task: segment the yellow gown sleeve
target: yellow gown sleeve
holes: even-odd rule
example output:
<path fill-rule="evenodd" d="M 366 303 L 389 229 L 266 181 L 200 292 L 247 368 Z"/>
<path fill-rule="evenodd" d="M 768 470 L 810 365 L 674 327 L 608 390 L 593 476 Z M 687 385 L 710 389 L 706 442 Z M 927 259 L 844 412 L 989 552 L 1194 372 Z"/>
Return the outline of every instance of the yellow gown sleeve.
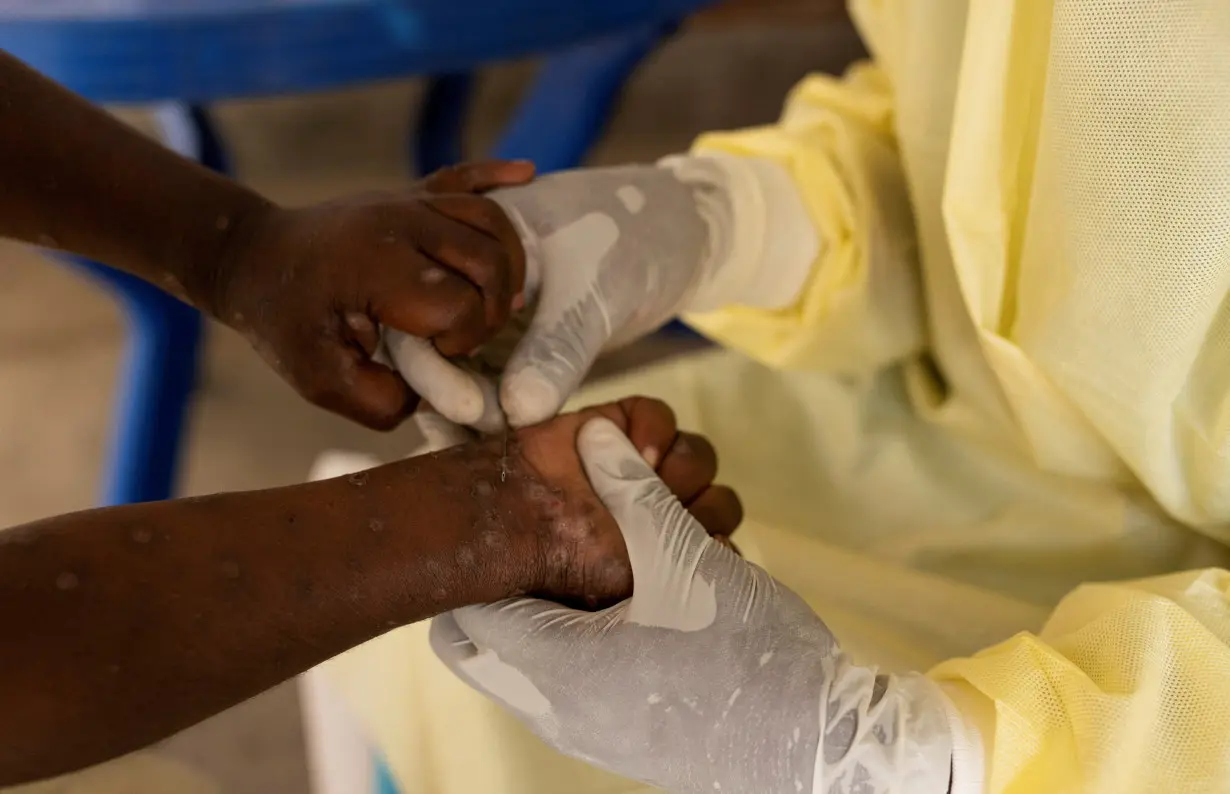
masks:
<path fill-rule="evenodd" d="M 714 152 L 769 159 L 788 169 L 818 233 L 822 249 L 795 304 L 779 311 L 734 307 L 687 317 L 688 322 L 710 337 L 770 365 L 788 369 L 812 369 L 856 375 L 873 371 L 918 351 L 923 343 L 919 280 L 909 202 L 892 132 L 892 101 L 882 72 L 870 64 L 858 64 L 842 79 L 824 75 L 810 76 L 793 90 L 779 124 L 761 128 L 703 135 L 694 146 L 697 153 Z"/>
<path fill-rule="evenodd" d="M 1173 794 L 1225 791 L 1230 777 L 1230 572 L 1206 569 L 1125 583 L 1084 585 L 1065 598 L 1038 635 L 1022 634 L 969 658 L 944 662 L 930 673 L 978 722 L 985 749 L 985 791 L 995 794 L 1026 792 L 1167 792 Z"/>

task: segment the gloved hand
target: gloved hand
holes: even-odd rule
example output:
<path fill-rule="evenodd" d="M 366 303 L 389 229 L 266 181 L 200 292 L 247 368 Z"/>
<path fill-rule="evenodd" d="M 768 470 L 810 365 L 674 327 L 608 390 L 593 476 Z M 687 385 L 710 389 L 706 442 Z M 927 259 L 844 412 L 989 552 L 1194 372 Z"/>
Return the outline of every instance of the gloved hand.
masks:
<path fill-rule="evenodd" d="M 390 352 L 411 387 L 449 419 L 489 431 L 501 428 L 504 417 L 516 428 L 551 418 L 579 385 L 599 353 L 650 332 L 682 312 L 714 309 L 734 304 L 774 309 L 791 304 L 805 280 L 817 247 L 811 223 L 786 171 L 776 164 L 750 158 L 689 156 L 670 159 L 659 165 L 585 169 L 549 175 L 527 185 L 496 190 L 488 195 L 506 211 L 520 235 L 526 254 L 526 310 L 478 356 L 487 371 L 503 374 L 497 391 L 490 379 L 444 360 L 429 341 L 394 332 L 385 337 Z M 780 256 L 781 241 L 788 238 L 795 256 Z M 773 263 L 767 274 L 763 262 Z"/>
<path fill-rule="evenodd" d="M 850 663 L 827 628 L 800 598 L 759 569 L 712 541 L 649 468 L 614 424 L 599 418 L 588 423 L 578 436 L 578 449 L 593 488 L 619 522 L 633 567 L 633 597 L 600 613 L 578 612 L 536 599 L 511 599 L 489 606 L 465 608 L 435 619 L 432 629 L 433 650 L 461 678 L 511 711 L 552 747 L 610 771 L 675 792 L 866 794 L 885 792 L 940 794 L 948 790 L 952 749 L 945 694 L 921 675 L 889 676 Z"/>

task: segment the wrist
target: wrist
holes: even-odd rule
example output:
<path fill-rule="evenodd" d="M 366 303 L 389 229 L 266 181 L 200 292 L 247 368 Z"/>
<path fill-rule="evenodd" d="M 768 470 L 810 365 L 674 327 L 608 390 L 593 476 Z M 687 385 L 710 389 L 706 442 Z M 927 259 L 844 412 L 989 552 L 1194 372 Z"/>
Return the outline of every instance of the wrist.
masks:
<path fill-rule="evenodd" d="M 815 778 L 827 781 L 849 779 L 859 768 L 874 769 L 867 759 L 889 757 L 913 759 L 913 763 L 892 770 L 878 769 L 881 780 L 872 780 L 870 788 L 878 791 L 888 781 L 882 777 L 887 774 L 902 790 L 930 794 L 948 794 L 953 777 L 953 736 L 950 715 L 953 710 L 951 704 L 935 683 L 918 673 L 880 674 L 876 668 L 855 665 L 842 655 L 828 665 L 827 679 L 820 688 L 821 733 L 815 752 Z M 841 723 L 858 725 L 858 731 L 841 730 Z"/>
<path fill-rule="evenodd" d="M 545 509 L 532 495 L 545 489 L 519 459 L 511 438 L 505 460 L 503 438 L 493 437 L 436 453 L 414 457 L 373 471 L 366 488 L 380 496 L 381 505 L 367 520 L 391 529 L 401 522 L 406 529 L 406 542 L 398 545 L 402 558 L 396 566 L 417 584 L 406 590 L 399 620 L 413 622 L 447 610 L 540 592 L 548 578 L 546 570 L 550 523 Z"/>
<path fill-rule="evenodd" d="M 708 254 L 684 309 L 689 312 L 711 311 L 735 305 L 770 310 L 787 308 L 796 302 L 821 251 L 821 240 L 789 172 L 782 165 L 764 158 L 736 156 L 718 152 L 668 157 L 661 164 L 694 190 L 700 213 L 708 225 L 710 237 Z"/>
<path fill-rule="evenodd" d="M 213 214 L 203 212 L 203 228 L 195 234 L 184 234 L 183 239 L 191 241 L 192 249 L 182 256 L 168 259 L 178 263 L 170 276 L 180 287 L 180 296 L 202 312 L 231 326 L 236 319 L 229 307 L 235 296 L 234 284 L 241 273 L 252 265 L 251 251 L 255 242 L 286 211 L 257 194 L 237 185 L 240 192 Z"/>

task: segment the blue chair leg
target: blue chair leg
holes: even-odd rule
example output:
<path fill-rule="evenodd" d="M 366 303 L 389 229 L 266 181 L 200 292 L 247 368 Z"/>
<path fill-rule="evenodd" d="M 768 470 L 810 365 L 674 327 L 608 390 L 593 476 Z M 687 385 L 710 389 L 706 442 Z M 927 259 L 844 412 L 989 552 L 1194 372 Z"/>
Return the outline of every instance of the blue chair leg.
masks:
<path fill-rule="evenodd" d="M 412 163 L 418 173 L 425 175 L 444 167 L 460 162 L 465 159 L 462 140 L 469 101 L 474 83 L 473 75 L 468 72 L 436 76 L 430 82 L 422 108 L 412 154 Z"/>
<path fill-rule="evenodd" d="M 125 364 L 125 382 L 118 407 L 113 457 L 105 498 L 108 504 L 161 500 L 170 497 L 174 491 L 186 416 L 195 383 L 203 322 L 200 313 L 140 281 L 125 288 L 131 339 Z"/>
<path fill-rule="evenodd" d="M 127 322 L 129 338 L 118 387 L 101 503 L 111 505 L 167 499 L 173 491 L 185 417 L 194 384 L 203 320 L 196 311 L 136 277 L 82 259 L 76 263 L 112 291 L 120 303 Z"/>
<path fill-rule="evenodd" d="M 642 60 L 673 30 L 675 26 L 652 25 L 627 33 L 598 40 L 550 58 L 543 64 L 535 82 L 503 136 L 494 148 L 493 157 L 533 160 L 541 173 L 579 166 L 604 131 L 612 110 L 627 80 Z"/>
<path fill-rule="evenodd" d="M 491 155 L 497 158 L 534 160 L 541 174 L 578 166 L 602 133 L 625 82 L 638 65 L 675 26 L 652 25 L 621 35 L 602 38 L 546 60 L 535 82 Z M 419 172 L 424 174 L 465 159 L 462 144 L 463 130 L 474 80 L 470 72 L 436 76 L 428 88 L 414 145 L 413 158 Z"/>
<path fill-rule="evenodd" d="M 173 492 L 186 415 L 195 383 L 203 323 L 197 311 L 141 280 L 92 262 L 77 259 L 75 263 L 99 280 L 118 297 L 127 319 L 129 338 L 116 403 L 102 502 L 109 505 L 167 499 Z M 217 170 L 226 171 L 225 155 L 204 108 L 175 105 L 159 108 L 158 115 L 168 146 Z"/>

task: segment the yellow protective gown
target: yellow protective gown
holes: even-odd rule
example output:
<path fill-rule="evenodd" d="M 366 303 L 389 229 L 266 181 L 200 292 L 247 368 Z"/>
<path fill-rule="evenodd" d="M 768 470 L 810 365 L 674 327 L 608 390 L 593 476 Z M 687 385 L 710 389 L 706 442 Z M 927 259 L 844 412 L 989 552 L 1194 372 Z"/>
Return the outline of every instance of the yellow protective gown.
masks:
<path fill-rule="evenodd" d="M 1225 0 L 853 0 L 850 6 L 874 57 L 842 79 L 814 76 L 796 88 L 778 126 L 703 137 L 697 148 L 772 158 L 789 167 L 826 244 L 803 295 L 792 309 L 773 313 L 734 309 L 691 320 L 730 349 L 610 382 L 584 396 L 587 402 L 639 391 L 663 397 L 676 408 L 682 424 L 710 435 L 722 456 L 724 480 L 739 488 L 749 515 L 740 539 L 746 553 L 807 598 L 858 661 L 893 669 L 931 669 L 983 735 L 985 790 L 995 792 L 1230 792 L 1230 463 L 1230 3 Z M 510 718 L 453 679 L 429 654 L 423 627 L 413 627 L 345 655 L 330 667 L 370 727 L 407 794 L 611 794 L 644 789 L 551 754 Z"/>

